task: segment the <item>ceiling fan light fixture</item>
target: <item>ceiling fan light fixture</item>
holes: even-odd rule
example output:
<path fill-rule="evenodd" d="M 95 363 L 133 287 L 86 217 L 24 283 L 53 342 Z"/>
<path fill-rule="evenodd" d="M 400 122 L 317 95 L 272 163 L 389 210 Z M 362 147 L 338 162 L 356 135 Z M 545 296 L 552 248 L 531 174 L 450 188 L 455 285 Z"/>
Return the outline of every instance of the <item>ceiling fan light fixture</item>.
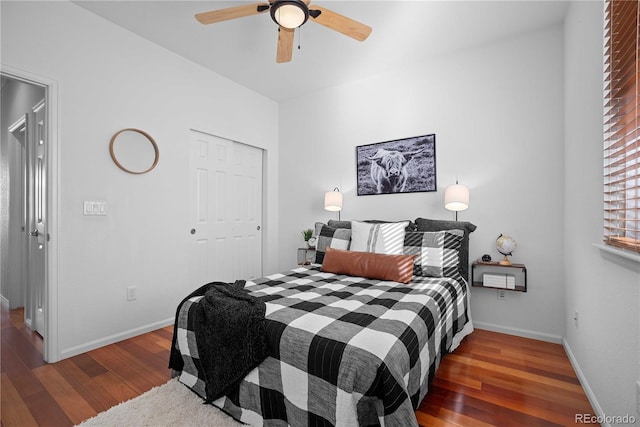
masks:
<path fill-rule="evenodd" d="M 271 7 L 270 13 L 273 20 L 282 27 L 290 29 L 294 29 L 304 24 L 308 19 L 309 15 L 309 11 L 305 3 L 300 0 L 284 0 L 278 1 L 276 0 Z"/>

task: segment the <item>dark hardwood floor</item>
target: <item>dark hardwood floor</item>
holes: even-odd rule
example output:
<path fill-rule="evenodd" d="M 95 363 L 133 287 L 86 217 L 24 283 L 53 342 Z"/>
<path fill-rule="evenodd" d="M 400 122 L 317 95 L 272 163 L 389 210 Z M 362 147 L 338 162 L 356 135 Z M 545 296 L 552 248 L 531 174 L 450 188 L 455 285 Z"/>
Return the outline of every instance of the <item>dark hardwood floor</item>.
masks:
<path fill-rule="evenodd" d="M 428 394 L 416 413 L 420 426 L 560 426 L 575 425 L 575 414 L 594 413 L 563 350 L 559 345 L 480 330 L 476 330 L 455 352 L 444 358 Z M 170 377 L 167 367 L 173 327 L 161 329 L 52 364 L 42 363 L 42 338 L 24 327 L 22 310 L 8 310 L 3 307 L 1 317 L 1 395 L 0 418 L 2 427 L 51 426 L 71 426 L 166 382 Z"/>

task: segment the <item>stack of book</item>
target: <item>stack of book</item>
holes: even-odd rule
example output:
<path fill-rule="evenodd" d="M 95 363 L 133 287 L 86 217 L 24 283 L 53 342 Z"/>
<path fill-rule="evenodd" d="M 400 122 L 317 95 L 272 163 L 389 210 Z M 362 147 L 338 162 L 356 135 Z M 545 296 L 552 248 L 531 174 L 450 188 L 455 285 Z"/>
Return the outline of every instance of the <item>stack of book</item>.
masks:
<path fill-rule="evenodd" d="M 485 273 L 483 276 L 483 286 L 490 287 L 510 289 L 515 289 L 515 276 L 507 274 Z"/>

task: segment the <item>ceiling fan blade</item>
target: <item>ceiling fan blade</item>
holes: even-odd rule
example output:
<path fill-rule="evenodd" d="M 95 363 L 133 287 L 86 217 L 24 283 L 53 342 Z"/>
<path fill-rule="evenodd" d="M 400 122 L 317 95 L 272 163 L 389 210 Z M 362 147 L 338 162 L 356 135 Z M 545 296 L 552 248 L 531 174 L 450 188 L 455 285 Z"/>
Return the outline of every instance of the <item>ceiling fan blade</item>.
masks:
<path fill-rule="evenodd" d="M 371 27 L 340 14 L 319 6 L 312 6 L 312 10 L 309 17 L 315 22 L 359 41 L 364 41 L 371 33 Z M 314 18 L 313 15 L 317 15 L 313 11 L 320 11 L 320 15 Z"/>
<path fill-rule="evenodd" d="M 312 20 L 322 25 L 359 41 L 363 41 L 368 37 L 373 28 L 354 20 L 322 7 L 313 5 L 315 6 L 311 6 L 310 17 Z M 318 11 L 321 13 L 316 17 L 314 17 L 314 11 Z"/>
<path fill-rule="evenodd" d="M 254 15 L 264 12 L 269 10 L 270 4 L 268 3 L 257 3 L 253 4 L 238 6 L 196 14 L 195 17 L 201 24 L 210 24 L 233 19 Z"/>
<path fill-rule="evenodd" d="M 278 33 L 278 39 L 276 61 L 278 63 L 283 63 L 291 61 L 293 52 L 295 30 L 282 27 L 280 27 Z"/>

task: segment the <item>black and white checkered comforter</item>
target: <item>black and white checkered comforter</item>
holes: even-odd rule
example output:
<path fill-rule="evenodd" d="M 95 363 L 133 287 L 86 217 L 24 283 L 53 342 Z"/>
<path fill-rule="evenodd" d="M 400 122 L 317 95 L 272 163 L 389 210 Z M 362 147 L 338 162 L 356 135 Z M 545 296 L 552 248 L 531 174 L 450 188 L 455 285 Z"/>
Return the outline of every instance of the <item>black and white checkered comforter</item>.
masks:
<path fill-rule="evenodd" d="M 270 356 L 249 373 L 233 393 L 216 400 L 214 404 L 239 420 L 252 425 L 322 426 L 326 425 L 349 426 L 383 425 L 388 426 L 417 426 L 415 410 L 423 399 L 442 357 L 450 348 L 454 335 L 462 329 L 467 320 L 467 288 L 462 279 L 416 277 L 409 285 L 321 272 L 313 266 L 273 275 L 247 283 L 245 289 L 265 302 Z M 179 373 L 179 380 L 200 395 L 205 397 L 205 386 L 198 370 L 199 364 L 197 348 L 189 317 L 190 308 L 202 297 L 194 297 L 185 303 L 178 314 L 176 343 L 185 363 L 183 371 Z"/>

